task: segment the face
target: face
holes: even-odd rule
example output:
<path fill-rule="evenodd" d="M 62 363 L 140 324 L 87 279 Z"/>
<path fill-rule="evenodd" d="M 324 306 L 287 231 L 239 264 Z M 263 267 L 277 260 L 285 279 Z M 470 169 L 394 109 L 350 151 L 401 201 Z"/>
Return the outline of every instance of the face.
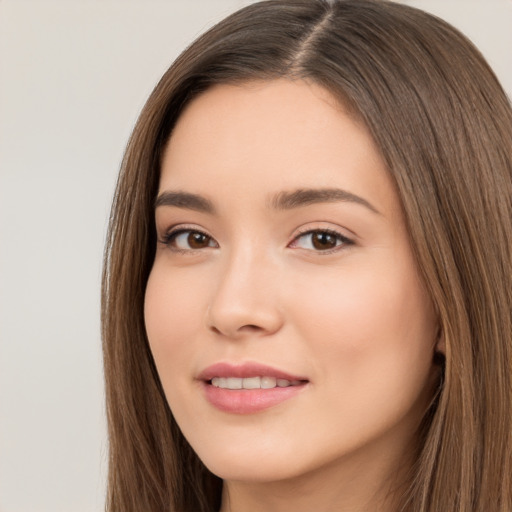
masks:
<path fill-rule="evenodd" d="M 292 478 L 355 462 L 362 468 L 398 458 L 412 439 L 429 401 L 437 320 L 414 261 L 400 205 L 393 183 L 365 127 L 346 113 L 324 89 L 302 81 L 282 80 L 233 86 L 215 86 L 193 101 L 180 117 L 164 153 L 155 218 L 158 237 L 156 255 L 145 293 L 145 316 L 148 338 L 168 403 L 185 437 L 210 470 L 222 478 L 262 482 Z"/>

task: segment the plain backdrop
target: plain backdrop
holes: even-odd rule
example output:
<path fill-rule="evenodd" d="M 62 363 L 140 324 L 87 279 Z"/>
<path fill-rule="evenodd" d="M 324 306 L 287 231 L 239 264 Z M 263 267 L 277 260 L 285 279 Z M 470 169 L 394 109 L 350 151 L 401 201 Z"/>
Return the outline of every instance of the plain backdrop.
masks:
<path fill-rule="evenodd" d="M 251 1 L 235 0 L 0 0 L 0 512 L 98 512 L 103 509 L 107 452 L 99 328 L 99 294 L 102 252 L 111 198 L 124 146 L 142 105 L 159 77 L 183 48 L 212 23 Z M 436 13 L 464 31 L 479 47 L 494 68 L 508 92 L 512 93 L 512 0 L 413 0 L 405 2 Z"/>

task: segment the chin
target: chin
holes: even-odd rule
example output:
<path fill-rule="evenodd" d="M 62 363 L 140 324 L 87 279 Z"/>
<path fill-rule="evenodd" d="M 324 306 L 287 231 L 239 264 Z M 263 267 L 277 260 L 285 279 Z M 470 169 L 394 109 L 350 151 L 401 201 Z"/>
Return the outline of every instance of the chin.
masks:
<path fill-rule="evenodd" d="M 295 471 L 291 471 L 291 468 L 285 468 L 277 467 L 272 463 L 261 459 L 257 462 L 247 463 L 241 460 L 235 461 L 227 461 L 222 464 L 205 465 L 211 472 L 223 480 L 228 481 L 237 481 L 259 483 L 265 483 L 281 481 L 292 479 L 300 475 Z"/>
<path fill-rule="evenodd" d="M 298 476 L 302 473 L 302 468 L 297 465 L 295 461 L 286 454 L 273 452 L 273 455 L 266 454 L 257 448 L 253 450 L 237 450 L 223 449 L 218 451 L 198 454 L 205 466 L 214 474 L 223 480 L 253 482 L 270 482 L 291 479 Z"/>

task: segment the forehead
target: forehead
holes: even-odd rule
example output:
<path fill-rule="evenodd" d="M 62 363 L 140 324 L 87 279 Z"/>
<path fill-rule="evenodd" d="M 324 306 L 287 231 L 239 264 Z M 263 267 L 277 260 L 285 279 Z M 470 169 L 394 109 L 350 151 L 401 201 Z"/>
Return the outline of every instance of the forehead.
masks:
<path fill-rule="evenodd" d="M 219 85 L 208 90 L 190 103 L 179 118 L 167 145 L 162 163 L 160 189 L 184 189 L 206 195 L 248 194 L 251 198 L 259 192 L 276 193 L 287 189 L 340 186 L 356 194 L 370 196 L 376 202 L 396 201 L 392 183 L 381 157 L 366 127 L 347 112 L 329 92 L 316 84 L 282 79 L 268 82 L 255 82 L 239 85 Z"/>

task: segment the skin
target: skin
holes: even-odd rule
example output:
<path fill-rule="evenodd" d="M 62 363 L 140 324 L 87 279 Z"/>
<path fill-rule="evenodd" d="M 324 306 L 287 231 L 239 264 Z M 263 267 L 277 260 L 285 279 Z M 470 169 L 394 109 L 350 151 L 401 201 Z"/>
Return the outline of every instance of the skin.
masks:
<path fill-rule="evenodd" d="M 436 376 L 433 360 L 438 321 L 416 268 L 398 196 L 385 165 L 365 127 L 352 117 L 322 88 L 309 82 L 284 80 L 214 87 L 190 103 L 178 121 L 163 157 L 159 194 L 176 191 L 199 194 L 213 203 L 214 214 L 183 206 L 159 205 L 154 213 L 159 241 L 146 292 L 145 311 L 147 334 L 168 403 L 184 435 L 208 468 L 224 480 L 222 511 L 393 511 L 393 493 L 400 485 L 413 453 L 418 426 L 431 398 Z M 236 363 L 255 361 L 307 378 L 308 382 L 295 397 L 256 414 L 233 414 L 218 410 L 206 400 L 197 374 L 218 361 Z M 343 189 L 366 201 L 340 200 L 321 201 L 286 209 L 275 209 L 270 198 L 283 192 L 318 188 Z M 173 239 L 166 238 L 170 229 L 197 230 L 207 235 L 197 245 L 187 232 Z M 312 229 L 325 241 L 325 230 L 340 233 L 315 247 Z"/>

